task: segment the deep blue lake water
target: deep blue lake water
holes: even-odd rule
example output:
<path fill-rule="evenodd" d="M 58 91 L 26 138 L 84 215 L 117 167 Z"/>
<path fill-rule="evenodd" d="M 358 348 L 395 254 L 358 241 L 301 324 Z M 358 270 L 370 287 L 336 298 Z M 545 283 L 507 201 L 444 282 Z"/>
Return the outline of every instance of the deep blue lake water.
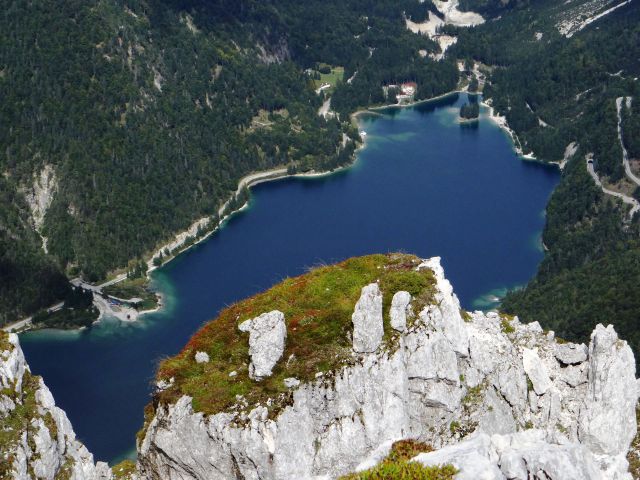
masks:
<path fill-rule="evenodd" d="M 321 179 L 287 179 L 254 187 L 250 208 L 234 217 L 217 234 L 152 275 L 156 286 L 166 294 L 166 310 L 146 316 L 136 324 L 122 324 L 113 320 L 104 321 L 87 332 L 33 332 L 20 336 L 32 372 L 43 375 L 56 400 L 68 414 L 79 437 L 99 460 L 113 461 L 133 452 L 136 431 L 142 426 L 144 405 L 149 401 L 150 383 L 159 358 L 177 353 L 202 323 L 214 317 L 222 307 L 266 288 L 284 278 L 305 272 L 309 267 L 368 253 L 406 251 L 425 257 L 441 255 L 445 270 L 464 306 L 469 309 L 489 307 L 493 296 L 530 280 L 541 258 L 540 233 L 544 225 L 544 207 L 560 176 L 554 168 L 518 159 L 508 136 L 483 115 L 476 127 L 458 125 L 456 117 L 465 95 L 456 96 L 408 109 L 394 109 L 361 118 L 361 128 L 368 132 L 366 148 L 360 151 L 354 168 Z"/>

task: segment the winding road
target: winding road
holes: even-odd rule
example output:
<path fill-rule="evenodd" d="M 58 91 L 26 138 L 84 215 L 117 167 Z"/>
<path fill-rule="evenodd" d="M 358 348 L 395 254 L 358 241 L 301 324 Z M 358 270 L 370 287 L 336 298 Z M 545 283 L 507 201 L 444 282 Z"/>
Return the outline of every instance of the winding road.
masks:
<path fill-rule="evenodd" d="M 590 154 L 585 157 L 587 164 L 587 169 L 589 173 L 594 180 L 596 184 L 605 194 L 621 199 L 624 203 L 629 205 L 632 207 L 629 213 L 629 220 L 632 219 L 636 212 L 640 211 L 640 203 L 634 198 L 621 193 L 610 190 L 604 187 L 602 183 L 594 169 L 593 162 L 593 156 L 594 155 Z"/>
<path fill-rule="evenodd" d="M 636 186 L 640 187 L 640 179 L 632 172 L 629 161 L 629 156 L 623 140 L 622 115 L 622 110 L 623 102 L 625 102 L 626 108 L 630 108 L 632 99 L 631 97 L 619 97 L 616 99 L 617 119 L 617 128 L 618 138 L 622 151 L 622 156 L 623 164 L 626 175 Z M 588 172 L 594 180 L 597 186 L 606 194 L 620 199 L 626 204 L 631 206 L 629 213 L 629 221 L 640 209 L 640 203 L 634 198 L 625 194 L 608 189 L 604 187 L 598 175 L 595 171 L 593 163 L 593 154 L 588 154 L 585 158 Z"/>
<path fill-rule="evenodd" d="M 640 187 L 640 179 L 632 172 L 629 161 L 629 156 L 623 140 L 622 117 L 622 105 L 624 100 L 626 104 L 626 108 L 630 108 L 632 97 L 619 97 L 616 99 L 617 117 L 618 122 L 617 126 L 618 136 L 623 155 L 623 163 L 626 175 L 629 179 L 639 187 Z"/>

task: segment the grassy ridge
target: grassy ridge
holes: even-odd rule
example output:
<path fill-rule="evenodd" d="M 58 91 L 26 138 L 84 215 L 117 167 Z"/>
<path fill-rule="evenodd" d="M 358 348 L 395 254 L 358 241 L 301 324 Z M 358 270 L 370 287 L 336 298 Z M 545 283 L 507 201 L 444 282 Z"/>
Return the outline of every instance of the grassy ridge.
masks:
<path fill-rule="evenodd" d="M 173 403 L 182 395 L 192 396 L 195 410 L 213 414 L 230 407 L 236 402 L 236 395 L 243 395 L 251 405 L 288 392 L 283 383 L 284 378 L 295 377 L 302 381 L 312 381 L 318 371 L 327 372 L 337 369 L 351 359 L 351 316 L 363 286 L 378 281 L 383 295 L 386 340 L 391 343 L 393 334 L 389 325 L 388 312 L 393 294 L 400 290 L 408 290 L 414 297 L 413 307 L 415 313 L 432 300 L 435 290 L 435 280 L 430 269 L 415 271 L 420 259 L 412 255 L 390 254 L 354 258 L 334 266 L 317 268 L 302 276 L 288 279 L 267 291 L 225 309 L 216 320 L 209 323 L 194 336 L 179 354 L 162 362 L 157 377 L 159 381 L 174 378 L 174 385 L 160 394 L 160 402 Z M 248 377 L 248 335 L 239 331 L 237 325 L 272 309 L 284 312 L 287 328 L 286 349 L 272 376 L 259 383 Z M 211 362 L 198 364 L 193 357 L 197 351 L 208 352 Z M 238 372 L 235 377 L 228 376 L 233 371 Z"/>

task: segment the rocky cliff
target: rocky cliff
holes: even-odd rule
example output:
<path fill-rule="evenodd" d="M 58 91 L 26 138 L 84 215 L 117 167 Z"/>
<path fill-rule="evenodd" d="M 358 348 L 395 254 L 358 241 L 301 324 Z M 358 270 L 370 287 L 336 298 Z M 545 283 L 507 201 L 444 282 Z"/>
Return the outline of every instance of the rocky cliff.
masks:
<path fill-rule="evenodd" d="M 232 307 L 195 336 L 180 354 L 160 367 L 157 390 L 140 437 L 138 467 L 140 476 L 153 479 L 286 479 L 331 478 L 368 468 L 383 459 L 396 439 L 416 439 L 440 450 L 418 455 L 414 460 L 427 465 L 451 463 L 458 469 L 457 479 L 630 479 L 626 455 L 636 432 L 635 408 L 638 397 L 633 354 L 627 343 L 619 339 L 612 326 L 597 325 L 587 346 L 565 343 L 537 325 L 495 313 L 463 312 L 437 258 L 421 261 L 412 256 L 369 256 L 292 279 L 260 296 Z M 350 295 L 357 283 L 357 297 Z"/>
<path fill-rule="evenodd" d="M 81 442 L 77 440 L 72 427 L 64 411 L 55 406 L 53 397 L 41 378 L 31 374 L 15 334 L 0 333 L 0 478 L 21 480 L 34 479 L 100 480 L 111 478 L 111 472 L 106 464 L 99 462 L 95 464 L 92 456 Z"/>

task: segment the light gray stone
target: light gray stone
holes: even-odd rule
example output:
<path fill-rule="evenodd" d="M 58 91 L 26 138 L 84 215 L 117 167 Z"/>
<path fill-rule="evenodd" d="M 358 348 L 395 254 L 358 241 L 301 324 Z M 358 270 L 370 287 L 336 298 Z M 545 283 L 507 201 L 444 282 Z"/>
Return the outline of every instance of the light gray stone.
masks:
<path fill-rule="evenodd" d="M 362 288 L 361 296 L 356 305 L 355 310 L 352 316 L 353 330 L 353 350 L 358 353 L 370 353 L 376 351 L 380 345 L 384 334 L 382 303 L 383 300 L 381 292 L 377 283 L 373 283 Z"/>
<path fill-rule="evenodd" d="M 588 389 L 584 405 L 580 412 L 579 429 L 579 440 L 588 446 L 594 453 L 614 456 L 626 454 L 632 440 L 636 436 L 637 428 L 635 413 L 637 399 L 634 356 L 628 344 L 620 339 L 612 326 L 597 325 L 591 336 L 589 348 L 589 360 Z"/>
<path fill-rule="evenodd" d="M 559 379 L 565 382 L 571 387 L 576 387 L 579 385 L 586 384 L 588 380 L 588 364 L 581 364 L 579 365 L 571 365 L 561 369 L 559 373 Z"/>
<path fill-rule="evenodd" d="M 410 307 L 411 295 L 405 291 L 399 291 L 394 294 L 390 310 L 390 321 L 391 327 L 400 332 L 404 332 L 407 326 L 407 317 L 411 311 Z"/>
<path fill-rule="evenodd" d="M 195 359 L 196 363 L 208 363 L 210 360 L 209 356 L 206 352 L 198 351 L 195 355 Z"/>
<path fill-rule="evenodd" d="M 300 380 L 297 379 L 292 377 L 291 377 L 284 379 L 284 385 L 288 388 L 294 388 L 301 384 Z"/>
<path fill-rule="evenodd" d="M 440 465 L 451 464 L 460 471 L 456 476 L 456 480 L 505 480 L 504 476 L 494 461 L 491 460 L 492 446 L 490 437 L 485 434 L 480 434 L 471 439 L 441 449 L 430 453 L 422 453 L 415 457 L 412 461 L 418 462 L 426 466 L 436 466 Z"/>
<path fill-rule="evenodd" d="M 427 268 L 431 269 L 436 280 L 436 285 L 435 302 L 427 307 L 420 313 L 420 317 L 425 324 L 430 325 L 437 330 L 442 332 L 449 341 L 457 354 L 464 357 L 468 356 L 469 350 L 469 340 L 467 331 L 464 320 L 462 319 L 460 303 L 456 295 L 454 294 L 452 285 L 445 277 L 440 257 L 434 257 L 423 262 L 417 269 Z"/>
<path fill-rule="evenodd" d="M 273 368 L 283 355 L 284 351 L 287 333 L 284 314 L 277 310 L 263 314 L 251 320 L 247 320 L 238 326 L 241 331 L 249 333 L 249 354 L 251 358 L 251 362 L 249 368 L 249 376 L 255 380 L 260 380 L 271 375 Z"/>
<path fill-rule="evenodd" d="M 595 457 L 582 445 L 576 443 L 562 444 L 550 443 L 545 440 L 545 433 L 537 429 L 506 435 L 494 435 L 480 434 L 462 442 L 430 453 L 422 453 L 412 460 L 428 466 L 451 464 L 460 470 L 455 480 L 508 480 L 550 479 L 557 480 L 603 480 L 602 473 L 598 467 Z"/>
<path fill-rule="evenodd" d="M 586 361 L 587 359 L 588 349 L 586 345 L 582 344 L 570 344 L 556 344 L 554 347 L 554 355 L 559 361 L 567 365 L 578 364 Z"/>
<path fill-rule="evenodd" d="M 545 366 L 538 355 L 537 349 L 532 349 L 524 348 L 522 355 L 522 362 L 524 370 L 531 382 L 537 395 L 543 395 L 551 387 L 552 383 L 550 379 Z"/>

